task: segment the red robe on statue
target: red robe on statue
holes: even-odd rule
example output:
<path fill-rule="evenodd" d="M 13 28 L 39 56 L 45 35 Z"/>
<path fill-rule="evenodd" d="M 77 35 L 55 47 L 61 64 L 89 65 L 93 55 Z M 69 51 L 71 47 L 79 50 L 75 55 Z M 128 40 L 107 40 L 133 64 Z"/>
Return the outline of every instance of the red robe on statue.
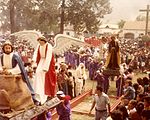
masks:
<path fill-rule="evenodd" d="M 47 95 L 51 97 L 55 97 L 54 96 L 56 93 L 56 76 L 55 67 L 55 63 L 54 54 L 52 54 L 52 57 L 50 63 L 49 69 L 45 76 L 45 95 Z M 37 65 L 38 65 L 39 62 L 41 57 L 40 54 L 39 47 L 38 49 L 38 53 L 36 61 Z M 45 55 L 47 54 L 47 47 L 49 46 L 46 46 Z"/>

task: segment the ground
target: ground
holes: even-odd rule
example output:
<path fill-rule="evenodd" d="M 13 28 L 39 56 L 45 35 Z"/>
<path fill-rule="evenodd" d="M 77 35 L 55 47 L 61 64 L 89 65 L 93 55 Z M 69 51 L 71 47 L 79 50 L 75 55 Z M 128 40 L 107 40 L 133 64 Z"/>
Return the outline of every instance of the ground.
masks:
<path fill-rule="evenodd" d="M 71 116 L 72 120 L 94 120 L 94 116 L 89 116 L 88 113 L 91 107 L 92 103 L 92 97 L 93 96 L 89 97 L 82 102 L 78 105 L 72 109 L 72 114 Z M 110 81 L 110 87 L 108 93 L 108 95 L 112 96 L 116 96 L 116 92 L 115 81 Z M 93 89 L 93 93 L 96 85 L 96 82 L 95 81 L 87 80 L 86 83 L 86 90 L 91 89 Z M 136 80 L 138 77 L 142 77 L 142 78 L 149 75 L 142 73 L 143 74 L 139 73 L 135 73 L 135 78 L 134 76 L 133 82 L 136 82 Z M 113 98 L 112 98 L 110 98 L 111 105 L 117 100 Z M 92 112 L 93 114 L 95 113 L 94 108 Z M 82 112 L 86 114 L 82 114 L 79 112 Z"/>

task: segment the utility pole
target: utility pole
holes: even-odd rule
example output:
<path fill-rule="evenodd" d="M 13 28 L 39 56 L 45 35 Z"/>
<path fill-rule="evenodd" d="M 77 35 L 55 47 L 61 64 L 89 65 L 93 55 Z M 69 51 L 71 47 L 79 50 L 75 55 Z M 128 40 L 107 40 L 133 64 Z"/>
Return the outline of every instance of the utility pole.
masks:
<path fill-rule="evenodd" d="M 60 33 L 63 34 L 64 30 L 64 12 L 65 4 L 65 0 L 62 0 L 61 11 L 61 18 L 60 29 Z"/>
<path fill-rule="evenodd" d="M 143 9 L 139 11 L 142 12 L 146 12 L 146 22 L 145 35 L 147 35 L 148 31 L 148 27 L 149 15 L 150 9 L 149 5 L 147 5 L 147 9 Z"/>

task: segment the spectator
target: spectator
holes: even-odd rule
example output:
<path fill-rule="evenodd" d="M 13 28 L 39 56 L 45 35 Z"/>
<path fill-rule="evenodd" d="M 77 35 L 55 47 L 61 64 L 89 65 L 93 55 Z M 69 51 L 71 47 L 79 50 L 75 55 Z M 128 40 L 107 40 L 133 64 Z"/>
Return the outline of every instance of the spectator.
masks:
<path fill-rule="evenodd" d="M 116 109 L 122 112 L 122 114 L 123 120 L 128 120 L 129 116 L 127 110 L 127 108 L 123 105 L 118 105 Z"/>
<path fill-rule="evenodd" d="M 91 112 L 95 106 L 95 120 L 101 120 L 99 119 L 106 120 L 108 113 L 106 112 L 108 111 L 110 115 L 110 103 L 108 95 L 106 94 L 102 91 L 102 87 L 98 86 L 96 88 L 96 94 L 95 94 L 93 102 L 90 110 L 89 114 L 91 114 Z M 107 111 L 107 106 L 108 106 L 108 110 Z"/>
<path fill-rule="evenodd" d="M 143 94 L 138 94 L 136 99 L 138 103 L 139 102 L 144 102 L 144 97 L 147 95 Z"/>
<path fill-rule="evenodd" d="M 68 82 L 67 80 L 68 84 L 68 94 L 71 98 L 72 99 L 74 95 L 74 89 L 73 91 L 74 87 L 74 83 L 75 79 L 73 75 L 72 76 L 72 72 L 68 72 Z"/>
<path fill-rule="evenodd" d="M 114 110 L 111 114 L 112 115 L 105 120 L 123 120 L 122 112 L 118 110 Z M 98 120 L 100 120 L 99 118 Z"/>
<path fill-rule="evenodd" d="M 146 96 L 144 99 L 144 110 L 142 112 L 142 119 L 145 120 L 150 120 L 150 96 Z"/>
<path fill-rule="evenodd" d="M 131 68 L 128 69 L 127 79 L 132 80 L 134 76 L 133 69 Z"/>
<path fill-rule="evenodd" d="M 144 109 L 144 105 L 143 102 L 139 102 L 136 107 L 136 111 L 131 113 L 130 115 L 130 119 L 133 120 L 142 120 L 142 117 L 141 117 L 143 109 Z"/>
<path fill-rule="evenodd" d="M 144 92 L 145 94 L 148 90 L 149 85 L 149 81 L 147 77 L 144 77 L 143 80 L 144 88 Z"/>
<path fill-rule="evenodd" d="M 68 87 L 67 82 L 69 79 L 67 75 L 66 76 L 66 71 L 63 69 L 61 69 L 57 75 L 57 81 L 59 90 L 62 91 L 67 95 L 68 93 Z"/>
<path fill-rule="evenodd" d="M 97 72 L 96 70 L 96 76 L 95 74 L 94 80 L 98 81 L 97 82 L 97 85 L 102 87 L 104 91 L 104 84 L 103 86 L 104 80 L 104 78 L 102 72 L 101 73 L 99 69 Z"/>
<path fill-rule="evenodd" d="M 122 95 L 122 98 L 126 98 L 126 99 L 130 100 L 135 98 L 135 91 L 133 87 L 132 88 L 132 84 L 131 80 L 127 80 L 125 81 L 124 90 L 124 95 Z"/>
<path fill-rule="evenodd" d="M 85 82 L 87 78 L 85 67 L 86 66 L 82 63 L 80 63 L 76 70 L 76 77 L 75 75 L 76 81 L 76 95 L 79 95 L 84 91 L 85 87 Z"/>
<path fill-rule="evenodd" d="M 129 117 L 131 113 L 136 112 L 136 108 L 137 102 L 136 100 L 130 100 L 128 104 L 127 109 L 129 115 Z"/>
<path fill-rule="evenodd" d="M 33 86 L 35 79 L 34 72 L 32 68 L 30 68 L 27 70 L 28 74 L 29 81 L 32 87 L 33 87 Z"/>

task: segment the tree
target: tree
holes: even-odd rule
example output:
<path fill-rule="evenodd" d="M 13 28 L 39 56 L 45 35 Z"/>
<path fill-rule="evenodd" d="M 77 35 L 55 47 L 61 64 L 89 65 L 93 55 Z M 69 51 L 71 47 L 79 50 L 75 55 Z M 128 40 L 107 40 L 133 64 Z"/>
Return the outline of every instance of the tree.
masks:
<path fill-rule="evenodd" d="M 56 24 L 58 23 L 57 19 L 59 15 L 58 7 L 59 3 L 57 0 L 53 1 L 55 0 L 2 0 L 4 1 L 0 2 L 1 10 L 2 11 L 0 14 L 1 14 L 0 18 L 2 26 L 0 27 L 5 31 L 12 29 L 10 30 L 13 32 L 25 29 L 35 29 L 39 30 L 43 32 L 45 31 L 50 32 L 59 26 Z"/>
<path fill-rule="evenodd" d="M 7 15 L 10 14 L 9 9 L 8 11 L 9 7 L 8 2 L 9 1 L 5 0 L 1 2 L 0 3 L 0 11 L 1 11 L 0 15 L 1 13 L 0 17 L 1 25 L 1 29 L 5 32 L 9 30 L 10 30 L 10 18 L 8 17 L 11 17 Z"/>
<path fill-rule="evenodd" d="M 84 31 L 85 29 L 89 31 L 90 33 L 94 33 L 99 30 L 98 29 L 98 28 L 101 22 L 101 18 L 105 17 L 103 16 L 112 12 L 111 11 L 109 0 L 77 0 L 69 0 L 67 1 L 66 10 L 65 8 L 66 12 L 65 20 L 66 24 L 70 23 L 71 24 L 74 26 L 74 29 L 77 33 L 80 32 Z"/>
<path fill-rule="evenodd" d="M 16 1 L 14 0 L 10 0 L 9 2 L 9 6 L 10 20 L 10 25 L 11 33 L 15 32 L 16 30 L 15 16 L 15 7 Z"/>
<path fill-rule="evenodd" d="M 53 31 L 55 33 L 59 31 L 60 31 L 60 20 L 61 14 L 60 12 L 61 8 L 60 4 L 63 0 L 4 0 L 0 2 L 0 13 L 1 29 L 4 31 L 8 31 L 8 30 L 12 32 L 18 31 L 26 29 L 34 29 L 39 30 L 42 32 L 49 32 Z M 98 29 L 99 26 L 101 22 L 101 18 L 102 18 L 107 14 L 111 13 L 111 10 L 109 0 L 64 0 L 66 1 L 64 7 L 64 16 L 65 14 L 63 21 L 64 24 L 68 24 L 68 23 L 74 26 L 75 33 L 76 32 L 80 32 L 85 30 L 85 29 L 89 31 L 90 33 L 94 33 L 99 30 Z"/>
<path fill-rule="evenodd" d="M 146 16 L 140 15 L 136 17 L 136 20 L 139 21 L 146 21 Z M 149 19 L 150 21 L 150 18 Z"/>
<path fill-rule="evenodd" d="M 120 29 L 123 28 L 124 25 L 126 21 L 122 20 L 121 19 L 118 23 L 118 25 Z"/>

